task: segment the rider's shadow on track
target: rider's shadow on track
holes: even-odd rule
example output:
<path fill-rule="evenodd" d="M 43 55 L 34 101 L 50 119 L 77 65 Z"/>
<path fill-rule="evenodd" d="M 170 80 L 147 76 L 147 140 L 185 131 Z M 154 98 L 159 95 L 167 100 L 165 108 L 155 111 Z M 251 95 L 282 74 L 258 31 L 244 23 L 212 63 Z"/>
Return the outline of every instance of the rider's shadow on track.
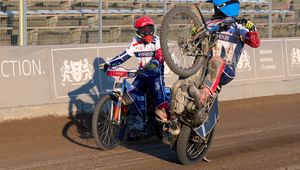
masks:
<path fill-rule="evenodd" d="M 101 96 L 100 93 L 104 89 L 111 88 L 113 82 L 108 78 L 104 72 L 99 70 L 99 64 L 104 62 L 104 59 L 99 57 L 93 61 L 93 65 L 94 73 L 91 80 L 90 80 L 85 84 L 74 90 L 68 93 L 69 99 L 69 105 L 68 109 L 69 117 L 70 121 L 65 125 L 62 131 L 62 135 L 68 140 L 73 143 L 77 144 L 81 146 L 93 149 L 100 149 L 96 145 L 93 138 L 92 131 L 92 121 L 93 111 L 97 102 Z M 104 81 L 106 83 L 100 83 Z"/>

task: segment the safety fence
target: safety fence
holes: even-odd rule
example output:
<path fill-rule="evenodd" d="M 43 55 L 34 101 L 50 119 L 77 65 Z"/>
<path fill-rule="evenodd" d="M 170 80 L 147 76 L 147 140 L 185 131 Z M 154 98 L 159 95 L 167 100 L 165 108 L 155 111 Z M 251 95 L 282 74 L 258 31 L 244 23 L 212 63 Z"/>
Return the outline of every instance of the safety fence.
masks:
<path fill-rule="evenodd" d="M 65 115 L 75 110 L 86 112 L 92 111 L 101 94 L 112 87 L 113 80 L 97 68 L 99 64 L 110 59 L 123 51 L 129 45 L 125 44 L 106 44 L 100 45 L 94 44 L 92 45 L 71 45 L 49 46 L 7 47 L 0 47 L 0 80 L 1 84 L 0 95 L 0 120 L 10 119 L 17 117 L 28 117 L 29 115 L 58 114 Z M 300 39 L 263 39 L 260 48 L 254 49 L 247 46 L 243 52 L 237 67 L 237 77 L 232 83 L 224 87 L 220 96 L 220 100 L 229 100 L 279 94 L 300 93 L 300 46 L 299 48 Z M 165 77 L 166 85 L 171 87 L 178 77 L 172 73 L 167 66 L 165 69 Z M 139 65 L 133 57 L 123 66 L 129 68 L 135 68 Z"/>

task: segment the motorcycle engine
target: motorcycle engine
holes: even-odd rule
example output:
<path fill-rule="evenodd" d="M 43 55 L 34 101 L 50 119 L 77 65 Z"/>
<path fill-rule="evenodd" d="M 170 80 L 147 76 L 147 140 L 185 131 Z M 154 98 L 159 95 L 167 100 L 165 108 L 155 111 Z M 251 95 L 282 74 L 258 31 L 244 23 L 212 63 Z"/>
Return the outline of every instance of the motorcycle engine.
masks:
<path fill-rule="evenodd" d="M 172 97 L 171 104 L 171 112 L 178 114 L 176 115 L 181 115 L 185 113 L 186 106 L 193 107 L 192 105 L 193 105 L 191 101 L 189 100 L 190 98 L 187 89 L 188 89 L 188 85 L 186 84 L 184 80 L 178 80 L 174 85 L 172 89 L 172 95 L 175 95 Z M 188 110 L 190 110 L 189 108 Z"/>

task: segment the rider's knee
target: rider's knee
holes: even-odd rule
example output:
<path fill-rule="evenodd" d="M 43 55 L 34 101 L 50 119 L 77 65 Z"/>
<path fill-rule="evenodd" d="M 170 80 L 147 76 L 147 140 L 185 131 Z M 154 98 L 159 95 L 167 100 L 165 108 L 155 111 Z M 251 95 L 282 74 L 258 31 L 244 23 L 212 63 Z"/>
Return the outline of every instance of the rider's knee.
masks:
<path fill-rule="evenodd" d="M 225 64 L 225 63 L 224 59 L 219 56 L 213 56 L 209 61 L 209 66 L 208 64 L 209 69 L 213 69 L 211 68 L 218 70 L 218 68 L 223 67 L 221 66 Z"/>

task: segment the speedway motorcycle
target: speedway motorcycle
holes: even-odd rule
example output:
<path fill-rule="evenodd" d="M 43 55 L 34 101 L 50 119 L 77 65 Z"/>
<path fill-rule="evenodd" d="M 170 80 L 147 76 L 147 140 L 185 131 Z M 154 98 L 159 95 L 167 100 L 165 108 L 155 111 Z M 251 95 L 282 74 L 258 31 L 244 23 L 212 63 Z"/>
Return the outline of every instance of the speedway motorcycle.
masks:
<path fill-rule="evenodd" d="M 127 137 L 127 140 L 138 140 L 156 135 L 160 139 L 162 139 L 162 131 L 163 124 L 156 119 L 155 109 L 151 94 L 146 91 L 141 91 L 133 90 L 136 88 L 127 80 L 134 78 L 139 75 L 150 76 L 152 75 L 148 73 L 146 74 L 143 70 L 127 69 L 121 66 L 110 68 L 108 68 L 106 72 L 108 76 L 114 79 L 113 89 L 107 91 L 105 95 L 101 97 L 97 104 L 93 115 L 92 126 L 93 135 L 97 144 L 101 149 L 106 150 L 113 149 L 119 145 L 120 145 L 124 137 Z M 171 89 L 166 87 L 165 92 L 167 98 L 170 102 Z"/>

